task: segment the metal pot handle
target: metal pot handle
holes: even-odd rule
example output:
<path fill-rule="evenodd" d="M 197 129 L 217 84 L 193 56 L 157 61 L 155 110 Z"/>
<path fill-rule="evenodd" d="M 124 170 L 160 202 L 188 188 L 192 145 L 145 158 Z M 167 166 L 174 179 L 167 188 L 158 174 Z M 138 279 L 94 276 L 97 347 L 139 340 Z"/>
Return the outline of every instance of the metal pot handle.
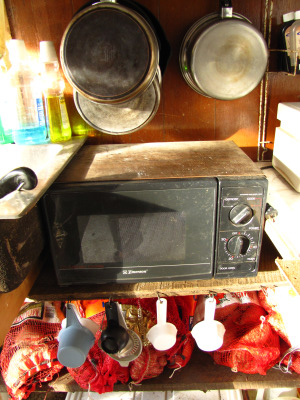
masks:
<path fill-rule="evenodd" d="M 220 16 L 222 19 L 227 18 L 232 18 L 232 5 L 231 0 L 220 0 Z"/>
<path fill-rule="evenodd" d="M 25 167 L 21 167 L 13 170 L 8 173 L 0 179 L 0 199 L 4 197 L 10 193 L 14 191 L 23 189 L 24 190 L 31 190 L 36 187 L 38 183 L 38 179 L 35 173 L 29 168 Z"/>

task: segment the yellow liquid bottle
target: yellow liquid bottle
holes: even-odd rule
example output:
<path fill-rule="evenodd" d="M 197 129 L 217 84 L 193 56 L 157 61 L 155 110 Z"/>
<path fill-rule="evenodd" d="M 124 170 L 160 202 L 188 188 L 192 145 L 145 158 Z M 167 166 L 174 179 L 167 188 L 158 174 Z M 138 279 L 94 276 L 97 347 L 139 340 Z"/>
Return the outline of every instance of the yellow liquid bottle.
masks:
<path fill-rule="evenodd" d="M 66 141 L 71 139 L 72 133 L 66 106 L 64 95 L 53 96 L 49 95 L 45 97 L 46 118 L 46 122 L 51 142 L 55 143 L 60 142 Z"/>
<path fill-rule="evenodd" d="M 54 143 L 63 142 L 71 139 L 72 135 L 64 94 L 63 92 L 64 88 L 64 81 L 59 70 L 59 64 L 53 42 L 48 41 L 40 42 L 40 58 L 42 70 L 43 91 L 44 95 L 45 105 L 46 123 L 50 141 Z"/>

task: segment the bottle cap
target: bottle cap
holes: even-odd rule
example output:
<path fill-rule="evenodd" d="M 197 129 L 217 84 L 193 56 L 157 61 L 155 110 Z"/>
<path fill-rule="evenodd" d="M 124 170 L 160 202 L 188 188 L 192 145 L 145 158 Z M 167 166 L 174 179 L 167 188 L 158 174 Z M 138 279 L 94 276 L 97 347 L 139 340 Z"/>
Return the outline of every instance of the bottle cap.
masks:
<path fill-rule="evenodd" d="M 283 22 L 287 22 L 291 21 L 295 19 L 295 14 L 294 12 L 291 12 L 283 14 Z"/>
<path fill-rule="evenodd" d="M 57 62 L 58 60 L 54 44 L 52 41 L 41 41 L 40 44 L 40 62 L 44 63 L 51 62 Z"/>
<path fill-rule="evenodd" d="M 299 10 L 295 11 L 294 15 L 295 13 L 295 18 L 293 19 L 297 20 L 300 19 L 300 10 Z"/>
<path fill-rule="evenodd" d="M 9 58 L 12 63 L 17 60 L 25 60 L 27 56 L 25 44 L 26 43 L 22 40 L 12 39 L 7 42 L 7 46 L 9 51 Z"/>

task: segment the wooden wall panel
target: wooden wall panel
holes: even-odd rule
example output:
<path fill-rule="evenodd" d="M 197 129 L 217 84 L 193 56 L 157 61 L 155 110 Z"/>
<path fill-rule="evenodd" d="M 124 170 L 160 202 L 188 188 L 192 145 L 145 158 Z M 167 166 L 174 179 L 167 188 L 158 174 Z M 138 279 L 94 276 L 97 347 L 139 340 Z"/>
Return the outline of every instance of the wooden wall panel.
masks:
<path fill-rule="evenodd" d="M 188 140 L 234 140 L 252 158 L 256 160 L 260 114 L 260 85 L 245 97 L 232 101 L 220 101 L 205 97 L 193 91 L 186 83 L 181 74 L 178 61 L 180 46 L 185 34 L 192 24 L 206 14 L 218 11 L 219 0 L 150 0 L 138 0 L 138 2 L 148 8 L 159 20 L 171 45 L 172 51 L 169 63 L 163 77 L 160 106 L 154 118 L 145 128 L 128 135 L 108 135 L 95 131 L 82 121 L 75 107 L 72 96 L 72 89 L 67 82 L 65 90 L 67 105 L 74 134 L 89 133 L 89 143 L 127 143 Z M 13 38 L 24 39 L 28 48 L 33 55 L 37 56 L 40 40 L 53 40 L 58 53 L 62 35 L 73 15 L 86 2 L 82 0 L 5 0 Z M 272 22 L 271 39 L 271 50 L 277 49 L 279 27 L 282 22 L 282 14 L 299 8 L 299 0 L 239 0 L 233 0 L 233 11 L 241 14 L 250 19 L 255 26 L 263 32 L 265 12 L 273 5 L 271 18 Z M 273 72 L 269 74 L 266 102 L 266 140 L 272 142 L 267 146 L 272 148 L 275 128 L 279 123 L 276 117 L 278 101 L 300 101 L 300 76 L 292 77 L 279 73 Z M 270 51 L 270 71 L 276 71 L 277 52 Z M 271 158 L 270 150 L 266 155 Z"/>

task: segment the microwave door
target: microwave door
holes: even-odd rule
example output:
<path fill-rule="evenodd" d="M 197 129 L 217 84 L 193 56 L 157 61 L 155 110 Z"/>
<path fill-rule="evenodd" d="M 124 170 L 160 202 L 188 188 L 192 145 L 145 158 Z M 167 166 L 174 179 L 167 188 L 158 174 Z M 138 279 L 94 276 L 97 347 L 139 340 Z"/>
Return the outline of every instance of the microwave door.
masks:
<path fill-rule="evenodd" d="M 61 284 L 84 283 L 129 282 L 197 279 L 207 279 L 212 277 L 213 271 L 216 209 L 217 199 L 217 184 L 213 178 L 179 182 L 123 182 L 119 185 L 114 184 L 66 186 L 49 192 L 45 199 L 45 205 L 51 239 L 51 246 L 58 278 Z M 59 227 L 59 233 L 54 234 L 53 226 Z"/>

